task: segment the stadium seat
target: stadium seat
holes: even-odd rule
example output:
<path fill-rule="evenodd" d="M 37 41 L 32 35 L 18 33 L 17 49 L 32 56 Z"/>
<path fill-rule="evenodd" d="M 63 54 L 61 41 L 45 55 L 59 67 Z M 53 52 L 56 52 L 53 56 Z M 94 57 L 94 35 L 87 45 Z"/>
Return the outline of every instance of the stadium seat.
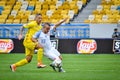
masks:
<path fill-rule="evenodd" d="M 61 13 L 63 15 L 67 15 L 68 13 L 68 11 L 66 10 L 62 10 Z"/>
<path fill-rule="evenodd" d="M 0 6 L 5 6 L 6 2 L 7 1 L 0 1 Z"/>
<path fill-rule="evenodd" d="M 35 15 L 30 15 L 28 21 L 29 19 L 29 22 L 34 20 L 35 19 Z"/>
<path fill-rule="evenodd" d="M 94 15 L 98 15 L 99 13 L 99 11 L 97 10 L 93 10 L 92 14 Z"/>
<path fill-rule="evenodd" d="M 23 24 L 28 22 L 28 20 L 26 19 L 22 19 L 21 22 Z"/>
<path fill-rule="evenodd" d="M 81 1 L 77 1 L 77 5 L 79 10 L 81 10 L 82 6 L 83 6 L 83 2 Z"/>
<path fill-rule="evenodd" d="M 5 6 L 4 5 L 4 10 L 11 10 L 12 7 L 9 5 Z"/>
<path fill-rule="evenodd" d="M 6 19 L 0 18 L 0 24 L 4 24 Z"/>
<path fill-rule="evenodd" d="M 117 9 L 117 6 L 113 5 L 112 4 L 110 10 L 113 11 Z"/>
<path fill-rule="evenodd" d="M 32 15 L 34 15 L 41 12 L 39 11 L 41 10 L 34 10 L 33 12 L 32 10 Z"/>
<path fill-rule="evenodd" d="M 0 10 L 4 10 L 4 7 L 0 5 Z"/>
<path fill-rule="evenodd" d="M 88 20 L 84 20 L 84 23 L 90 23 L 90 20 L 86 19 Z"/>
<path fill-rule="evenodd" d="M 87 0 L 82 0 L 84 6 L 85 4 L 86 6 Z"/>
<path fill-rule="evenodd" d="M 43 17 L 45 18 L 44 20 L 45 22 L 45 20 L 50 22 L 49 20 L 51 20 L 52 22 L 51 16 L 54 15 L 53 22 L 57 22 L 57 21 L 62 19 L 67 16 L 71 18 L 69 19 L 73 19 L 75 14 L 77 15 L 79 9 L 80 10 L 82 7 L 83 2 L 82 1 L 74 0 L 67 0 L 63 2 L 64 1 L 58 0 L 51 0 L 53 1 L 49 0 L 12 0 L 6 1 L 8 0 L 2 0 L 1 2 L 0 0 L 0 4 L 2 4 L 3 6 L 0 5 L 0 14 L 6 14 L 6 17 L 3 17 L 7 20 L 6 21 L 5 20 L 6 24 L 13 23 L 11 22 L 16 23 L 25 23 L 32 20 L 29 20 L 29 16 L 34 15 L 38 13 L 40 13 L 44 16 L 49 16 L 47 18 Z M 70 5 L 74 7 L 71 7 L 71 9 L 70 9 Z M 21 19 L 26 18 L 23 20 Z M 85 1 L 87 0 L 82 0 Z M 60 16 L 57 16 L 58 15 Z M 25 17 L 26 16 L 28 17 Z"/>
<path fill-rule="evenodd" d="M 90 20 L 91 23 L 95 18 L 95 15 L 89 15 L 88 20 Z"/>
<path fill-rule="evenodd" d="M 16 5 L 13 7 L 13 11 L 14 10 L 18 11 L 21 7 L 20 5 Z"/>
<path fill-rule="evenodd" d="M 15 4 L 15 1 L 17 0 L 10 0 L 6 2 L 6 5 L 10 5 L 10 6 Z"/>
<path fill-rule="evenodd" d="M 25 11 L 25 16 L 29 17 L 27 16 L 31 15 L 32 12 L 30 11 Z"/>
<path fill-rule="evenodd" d="M 16 10 L 12 10 L 11 13 L 12 16 L 13 14 L 14 18 L 17 14 L 17 11 Z"/>
<path fill-rule="evenodd" d="M 23 0 L 22 5 L 27 5 L 28 7 L 28 1 L 24 1 Z"/>
<path fill-rule="evenodd" d="M 56 8 L 57 8 L 63 4 L 63 2 L 61 1 L 57 1 L 56 4 Z"/>
<path fill-rule="evenodd" d="M 114 14 L 113 15 L 116 21 L 117 19 L 117 22 L 120 18 L 120 15 Z"/>
<path fill-rule="evenodd" d="M 28 5 L 27 10 L 33 11 L 34 10 L 34 6 L 29 6 Z"/>
<path fill-rule="evenodd" d="M 119 15 L 119 11 L 118 10 L 114 10 L 113 12 L 112 10 L 112 14 L 114 14 Z"/>
<path fill-rule="evenodd" d="M 6 19 L 8 16 L 8 14 L 3 14 L 1 15 L 0 16 L 1 19 Z"/>
<path fill-rule="evenodd" d="M 13 24 L 19 24 L 20 23 L 20 19 L 14 19 L 13 22 Z"/>
<path fill-rule="evenodd" d="M 16 4 L 17 5 L 21 6 L 22 5 L 22 1 L 17 1 Z"/>
<path fill-rule="evenodd" d="M 103 6 L 102 5 L 98 5 L 97 7 L 97 11 L 99 11 L 99 12 L 103 10 Z"/>
<path fill-rule="evenodd" d="M 14 16 L 13 15 L 9 15 L 8 18 L 9 19 L 14 19 Z"/>
<path fill-rule="evenodd" d="M 36 1 L 36 5 L 41 5 L 43 3 L 40 1 Z"/>
<path fill-rule="evenodd" d="M 107 10 L 104 12 L 108 15 L 111 15 L 112 13 L 112 11 L 111 10 Z"/>
<path fill-rule="evenodd" d="M 14 19 L 7 19 L 6 22 L 6 24 L 12 24 L 13 20 Z"/>
<path fill-rule="evenodd" d="M 29 4 L 29 6 L 34 6 L 35 5 L 35 1 L 30 1 Z"/>
<path fill-rule="evenodd" d="M 41 14 L 43 15 L 46 15 L 47 10 L 41 10 Z"/>
<path fill-rule="evenodd" d="M 48 10 L 46 13 L 46 15 L 50 18 L 51 15 L 52 17 L 53 11 L 52 10 Z"/>
<path fill-rule="evenodd" d="M 70 18 L 70 20 L 72 20 L 74 16 L 74 10 L 69 10 L 68 15 Z"/>
<path fill-rule="evenodd" d="M 21 10 L 26 11 L 26 10 L 28 6 L 29 5 L 22 5 L 21 8 Z"/>
<path fill-rule="evenodd" d="M 120 0 L 102 0 L 100 5 L 97 6 L 97 9 L 96 10 L 93 10 L 92 14 L 95 15 L 95 20 L 92 21 L 92 22 L 96 22 L 96 23 L 117 23 L 118 20 L 120 19 L 118 18 L 119 16 L 118 15 L 120 15 L 120 13 L 119 10 L 117 10 L 118 2 L 120 6 Z M 105 15 L 107 15 L 105 16 Z M 108 16 L 106 17 L 106 16 Z M 103 15 L 103 16 L 102 15 Z M 102 16 L 102 17 L 101 17 Z M 108 17 L 108 18 L 107 17 Z M 87 21 L 87 20 L 86 21 Z"/>
<path fill-rule="evenodd" d="M 16 15 L 15 19 L 21 19 L 21 15 Z"/>
<path fill-rule="evenodd" d="M 95 15 L 95 19 L 97 20 L 101 20 L 102 19 L 102 15 Z"/>
<path fill-rule="evenodd" d="M 44 5 L 42 5 L 42 10 L 48 10 L 49 6 L 48 8 L 48 4 Z"/>
<path fill-rule="evenodd" d="M 120 5 L 120 1 L 118 0 L 114 0 L 114 5 L 120 6 L 118 5 Z"/>
<path fill-rule="evenodd" d="M 105 10 L 110 10 L 110 7 L 112 6 L 108 5 L 104 5 L 103 8 Z"/>
<path fill-rule="evenodd" d="M 78 6 L 74 6 L 72 10 L 74 10 L 75 14 L 78 14 Z"/>
<path fill-rule="evenodd" d="M 117 8 L 117 11 L 118 9 L 120 13 L 120 4 Z"/>
<path fill-rule="evenodd" d="M 54 5 L 50 5 L 50 10 L 55 11 L 56 10 L 56 6 Z"/>
<path fill-rule="evenodd" d="M 120 20 L 118 20 L 118 24 L 120 24 Z"/>
<path fill-rule="evenodd" d="M 30 15 L 25 15 L 21 16 L 21 19 L 28 19 L 28 16 Z"/>
<path fill-rule="evenodd" d="M 38 0 L 38 1 L 43 3 L 45 0 Z"/>
<path fill-rule="evenodd" d="M 108 16 L 107 15 L 103 15 L 102 18 L 102 23 L 108 23 Z"/>
<path fill-rule="evenodd" d="M 2 11 L 2 14 L 4 14 L 8 15 L 10 12 L 9 8 L 8 10 L 6 10 Z"/>
<path fill-rule="evenodd" d="M 50 0 L 49 5 L 56 5 L 57 0 L 53 0 L 55 1 L 51 1 Z"/>
<path fill-rule="evenodd" d="M 17 12 L 19 13 L 16 15 L 20 15 L 23 16 L 25 12 L 26 11 L 21 10 Z"/>

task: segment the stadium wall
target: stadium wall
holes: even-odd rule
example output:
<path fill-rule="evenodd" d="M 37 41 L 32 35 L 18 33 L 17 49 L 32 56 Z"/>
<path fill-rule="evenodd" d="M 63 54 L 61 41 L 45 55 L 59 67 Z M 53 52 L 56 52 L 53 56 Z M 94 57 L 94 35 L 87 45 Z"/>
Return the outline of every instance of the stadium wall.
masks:
<path fill-rule="evenodd" d="M 61 26 L 57 28 L 58 33 L 60 34 L 59 37 L 61 39 L 69 39 L 67 38 L 71 39 L 75 39 L 88 38 L 111 38 L 111 36 L 113 32 L 114 28 L 118 28 L 118 30 L 120 30 L 120 26 L 119 28 L 117 24 L 65 24 L 61 25 Z M 0 24 L 0 38 L 17 38 L 18 34 L 19 34 L 20 28 L 22 25 L 23 24 Z M 27 30 L 26 28 L 23 33 L 24 36 Z"/>
<path fill-rule="evenodd" d="M 78 41 L 81 39 L 95 39 L 95 40 L 97 44 L 97 51 L 96 49 L 95 53 L 113 53 L 112 50 L 112 43 L 113 45 L 112 41 L 111 36 L 113 32 L 114 27 L 115 28 L 118 28 L 120 31 L 120 27 L 116 24 L 64 24 L 62 25 L 58 28 L 57 29 L 60 34 L 59 38 L 59 42 L 58 49 L 61 53 L 77 53 L 77 46 L 76 46 Z M 14 53 L 24 53 L 24 48 L 22 42 L 23 40 L 20 41 L 18 40 L 17 39 L 19 32 L 20 26 L 22 26 L 22 24 L 0 24 L 0 39 L 12 39 L 14 43 L 14 49 L 11 51 Z M 25 35 L 26 31 L 26 29 L 23 34 Z"/>
<path fill-rule="evenodd" d="M 71 53 L 74 54 L 72 53 L 77 53 L 77 44 L 79 40 L 80 42 L 80 39 L 60 39 L 58 45 L 58 50 L 62 53 L 66 53 L 66 54 Z M 102 54 L 106 53 L 111 54 L 113 53 L 112 48 L 113 44 L 113 40 L 111 39 L 93 39 L 96 41 L 97 45 L 97 50 L 96 48 L 95 54 Z M 14 48 L 11 53 L 24 53 L 25 50 L 24 49 L 23 42 L 22 44 L 23 40 L 20 40 L 20 41 L 17 39 L 12 39 L 14 43 Z"/>

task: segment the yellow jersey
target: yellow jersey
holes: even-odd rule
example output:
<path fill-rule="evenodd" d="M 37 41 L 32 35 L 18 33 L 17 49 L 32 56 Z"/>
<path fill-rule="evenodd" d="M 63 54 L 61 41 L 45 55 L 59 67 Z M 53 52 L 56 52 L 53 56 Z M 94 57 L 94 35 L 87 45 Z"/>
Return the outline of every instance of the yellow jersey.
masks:
<path fill-rule="evenodd" d="M 36 21 L 33 21 L 31 22 L 22 26 L 25 28 L 28 28 L 28 30 L 25 36 L 23 44 L 24 42 L 24 44 L 27 43 L 28 45 L 28 42 L 32 42 L 32 40 L 31 40 L 33 35 L 42 28 L 41 23 L 39 26 Z"/>

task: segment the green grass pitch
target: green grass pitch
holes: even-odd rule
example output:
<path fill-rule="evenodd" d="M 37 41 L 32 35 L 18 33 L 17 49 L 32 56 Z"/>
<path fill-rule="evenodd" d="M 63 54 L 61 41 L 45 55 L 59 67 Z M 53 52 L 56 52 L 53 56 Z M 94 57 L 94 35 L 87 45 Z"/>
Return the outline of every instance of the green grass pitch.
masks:
<path fill-rule="evenodd" d="M 51 61 L 45 57 L 43 59 L 43 63 L 47 65 L 47 67 L 45 68 L 40 69 L 36 68 L 37 60 L 37 55 L 35 54 L 31 63 L 21 67 L 18 67 L 16 72 L 12 72 L 9 67 L 10 65 L 11 64 L 20 60 L 24 58 L 25 55 L 23 54 L 17 54 L 11 53 L 9 54 L 0 54 L 0 80 L 120 80 L 120 55 L 118 54 L 95 54 L 89 55 L 79 54 L 62 54 L 63 56 L 63 68 L 67 71 L 64 73 L 54 72 L 50 66 L 49 68 L 49 64 Z"/>

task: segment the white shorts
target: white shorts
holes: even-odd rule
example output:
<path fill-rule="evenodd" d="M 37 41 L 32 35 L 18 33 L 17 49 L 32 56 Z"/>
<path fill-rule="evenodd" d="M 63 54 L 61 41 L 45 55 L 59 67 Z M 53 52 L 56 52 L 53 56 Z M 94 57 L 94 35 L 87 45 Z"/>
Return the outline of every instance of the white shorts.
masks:
<path fill-rule="evenodd" d="M 53 48 L 50 49 L 52 50 L 49 50 L 43 54 L 52 60 L 59 59 L 60 54 L 57 49 Z"/>

